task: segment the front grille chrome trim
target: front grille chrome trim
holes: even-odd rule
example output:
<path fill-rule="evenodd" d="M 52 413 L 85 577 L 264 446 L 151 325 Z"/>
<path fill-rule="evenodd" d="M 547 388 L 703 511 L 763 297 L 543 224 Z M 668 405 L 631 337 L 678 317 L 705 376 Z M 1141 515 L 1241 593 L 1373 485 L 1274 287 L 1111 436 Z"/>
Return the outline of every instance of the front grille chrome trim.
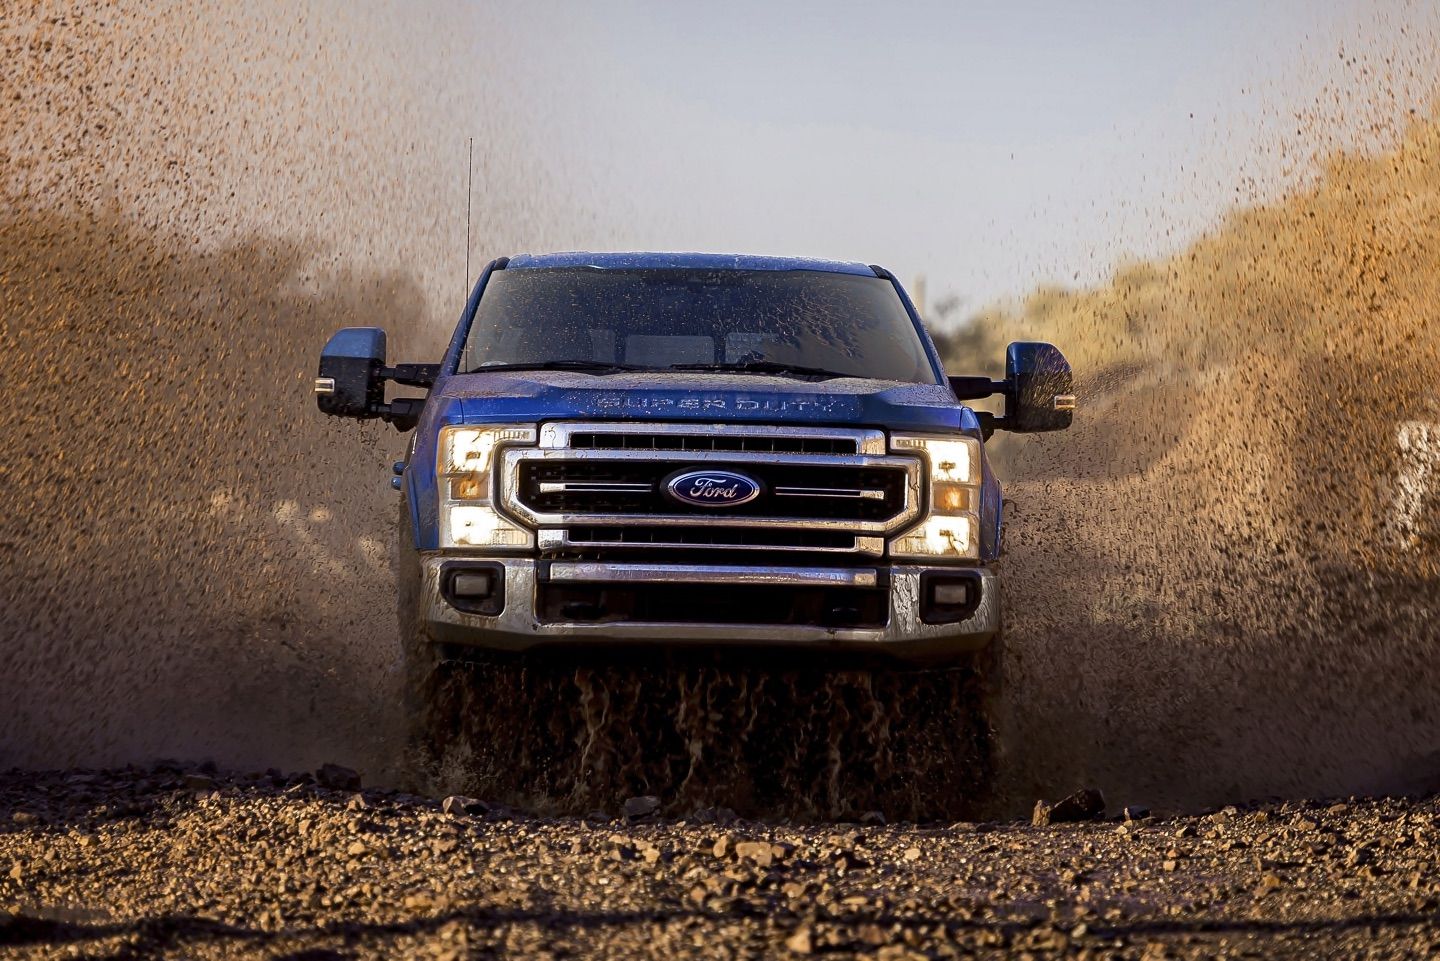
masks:
<path fill-rule="evenodd" d="M 560 449 L 576 452 L 591 450 L 600 454 L 613 454 L 620 451 L 608 448 L 574 448 L 571 443 L 572 435 L 579 433 L 601 435 L 653 435 L 659 437 L 688 435 L 709 438 L 779 438 L 853 442 L 855 455 L 884 455 L 888 451 L 884 432 L 876 429 L 855 429 L 800 426 L 743 425 L 724 423 L 699 423 L 689 424 L 634 422 L 551 422 L 541 426 L 539 433 L 539 447 L 543 449 Z M 689 456 L 707 452 L 661 448 L 653 448 L 654 452 L 681 452 Z M 755 451 L 767 457 L 782 456 L 788 459 L 791 455 Z"/>
<path fill-rule="evenodd" d="M 879 584 L 878 570 L 850 568 L 760 567 L 741 566 L 582 562 L 557 562 L 548 564 L 550 581 L 589 583 L 673 583 L 874 588 Z"/>
<path fill-rule="evenodd" d="M 503 452 L 503 503 L 506 511 L 534 528 L 561 527 L 582 524 L 606 525 L 689 526 L 697 523 L 718 527 L 797 527 L 875 534 L 893 534 L 912 525 L 919 518 L 921 476 L 919 459 L 900 456 L 785 456 L 777 462 L 790 466 L 889 468 L 905 472 L 904 498 L 900 510 L 887 520 L 776 517 L 714 514 L 644 514 L 569 512 L 540 512 L 520 501 L 520 465 L 527 461 L 648 461 L 676 459 L 673 452 L 590 450 L 555 450 L 539 448 L 510 448 Z M 710 461 L 734 464 L 757 463 L 774 464 L 780 455 L 721 452 L 685 452 L 683 457 L 689 464 Z"/>
<path fill-rule="evenodd" d="M 538 532 L 540 550 L 641 546 L 630 542 L 574 541 L 566 527 L 684 528 L 824 531 L 854 535 L 854 546 L 707 544 L 651 541 L 642 546 L 681 549 L 780 550 L 883 554 L 883 539 L 912 527 L 920 519 L 923 503 L 922 461 L 917 457 L 889 453 L 884 431 L 803 426 L 779 427 L 762 425 L 553 422 L 540 426 L 537 447 L 514 447 L 503 450 L 498 467 L 501 511 Z M 742 467 L 748 464 L 808 468 L 846 467 L 890 470 L 903 474 L 898 509 L 888 518 L 876 519 L 680 513 L 627 513 L 608 511 L 546 511 L 528 506 L 522 498 L 521 466 L 535 463 L 672 462 L 678 466 L 723 463 Z M 569 439 L 577 433 L 600 436 L 624 434 L 659 438 L 697 436 L 724 442 L 740 438 L 811 438 L 854 448 L 854 455 L 714 449 L 698 450 L 662 447 L 568 447 Z M 778 487 L 774 493 L 803 503 L 803 499 L 885 500 L 885 491 L 858 488 L 853 481 L 843 487 Z M 624 482 L 564 480 L 540 482 L 541 493 L 629 493 L 654 491 L 653 485 Z"/>
<path fill-rule="evenodd" d="M 647 493 L 654 490 L 654 484 L 642 483 L 592 481 L 579 481 L 549 482 L 543 481 L 538 484 L 539 493 Z"/>
<path fill-rule="evenodd" d="M 884 500 L 886 495 L 883 490 L 844 488 L 787 487 L 775 487 L 772 492 L 777 496 L 816 497 L 858 499 L 871 499 Z"/>
<path fill-rule="evenodd" d="M 718 543 L 711 540 L 700 542 L 677 538 L 673 540 L 654 539 L 643 541 L 578 537 L 569 529 L 542 529 L 537 534 L 538 549 L 543 553 L 555 553 L 606 550 L 669 550 L 743 552 L 753 553 L 757 551 L 809 554 L 836 554 L 881 557 L 884 552 L 884 538 L 860 536 L 843 546 L 818 545 L 797 543 L 791 544 Z"/>

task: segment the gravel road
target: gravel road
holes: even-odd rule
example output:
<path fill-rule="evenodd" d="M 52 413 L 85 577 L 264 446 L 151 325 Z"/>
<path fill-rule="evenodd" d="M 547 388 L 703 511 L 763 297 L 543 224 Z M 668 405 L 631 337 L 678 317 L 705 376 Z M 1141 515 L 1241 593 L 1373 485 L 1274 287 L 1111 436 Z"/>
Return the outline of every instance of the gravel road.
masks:
<path fill-rule="evenodd" d="M 1051 825 L 999 823 L 928 825 L 759 823 L 704 810 L 682 820 L 656 818 L 642 798 L 590 819 L 550 818 L 381 790 L 353 790 L 343 770 L 313 778 L 269 773 L 230 776 L 174 766 L 0 775 L 0 955 L 6 958 L 135 957 L 336 959 L 382 957 L 778 957 L 806 955 L 887 958 L 964 957 L 1411 957 L 1440 951 L 1440 798 L 1292 802 L 1223 809 L 1206 815 Z"/>

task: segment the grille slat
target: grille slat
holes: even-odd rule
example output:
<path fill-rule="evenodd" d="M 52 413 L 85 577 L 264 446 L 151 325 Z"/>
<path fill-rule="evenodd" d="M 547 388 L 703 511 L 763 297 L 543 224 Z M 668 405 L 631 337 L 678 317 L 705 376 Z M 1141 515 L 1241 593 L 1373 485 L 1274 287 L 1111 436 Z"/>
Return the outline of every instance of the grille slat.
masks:
<path fill-rule="evenodd" d="M 575 526 L 567 529 L 567 539 L 572 545 L 603 546 L 669 547 L 756 548 L 766 547 L 813 550 L 856 551 L 856 536 L 844 532 L 798 529 L 767 529 L 699 527 Z"/>
<path fill-rule="evenodd" d="M 520 470 L 520 495 L 523 505 L 543 513 L 694 514 L 699 518 L 716 516 L 714 509 L 673 502 L 664 493 L 666 477 L 696 466 L 683 460 L 661 456 L 654 459 L 616 461 L 596 460 L 525 462 Z M 895 516 L 904 506 L 906 474 L 901 469 L 842 465 L 827 467 L 790 465 L 782 460 L 766 464 L 707 462 L 706 468 L 738 470 L 762 483 L 762 496 L 747 504 L 723 511 L 726 516 L 756 516 L 876 521 Z"/>
<path fill-rule="evenodd" d="M 855 454 L 858 450 L 858 441 L 845 437 L 724 436 L 718 435 L 652 434 L 592 432 L 578 432 L 571 435 L 571 448 L 587 450 L 626 450 L 637 449 L 685 451 L 719 451 L 812 454 Z"/>

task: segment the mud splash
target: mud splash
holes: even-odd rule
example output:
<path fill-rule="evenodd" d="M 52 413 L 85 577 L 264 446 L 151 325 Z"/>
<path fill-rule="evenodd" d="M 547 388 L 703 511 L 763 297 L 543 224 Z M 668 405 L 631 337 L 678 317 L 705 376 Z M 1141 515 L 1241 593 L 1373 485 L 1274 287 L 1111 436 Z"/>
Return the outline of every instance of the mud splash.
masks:
<path fill-rule="evenodd" d="M 1433 654 L 1440 645 L 1440 486 L 1432 440 L 1440 417 L 1440 328 L 1434 317 L 1440 279 L 1440 122 L 1418 119 L 1392 151 L 1332 157 L 1318 182 L 1279 203 L 1235 213 L 1222 229 L 1168 261 L 1127 267 L 1102 290 L 1038 294 L 1021 310 L 982 317 L 967 348 L 992 358 L 1006 339 L 1037 337 L 1062 342 L 1086 372 L 1085 409 L 1069 436 L 1010 444 L 1004 451 L 1015 505 L 1007 559 L 1011 640 L 1013 794 L 1023 796 L 1056 782 L 1100 784 L 1111 796 L 1162 806 L 1187 807 L 1247 798 L 1440 789 L 1440 682 Z"/>
<path fill-rule="evenodd" d="M 591 213 L 526 164 L 529 132 L 501 107 L 478 110 L 489 72 L 507 69 L 503 27 L 469 4 L 443 2 L 359 11 L 348 4 L 198 3 L 177 7 L 0 0 L 0 373 L 9 403 L 0 439 L 0 478 L 8 495 L 0 530 L 0 767 L 122 763 L 164 756 L 211 758 L 224 765 L 309 767 L 330 758 L 382 777 L 394 758 L 393 496 L 386 471 L 405 441 L 391 430 L 324 422 L 306 388 L 321 344 L 340 325 L 386 326 L 397 361 L 437 355 L 464 287 L 465 134 L 476 135 L 475 253 L 555 244 L 560 224 Z"/>
<path fill-rule="evenodd" d="M 117 217 L 74 218 L 33 214 L 18 222 L 0 219 L 0 272 L 6 279 L 0 349 L 9 360 L 5 386 L 16 401 L 6 428 L 5 477 L 11 500 L 0 526 L 7 572 L 0 628 L 7 641 L 0 659 L 9 689 L 0 762 L 62 764 L 86 759 L 230 753 L 255 738 L 253 760 L 352 750 L 380 705 L 390 652 L 368 620 L 382 613 L 371 600 L 389 579 L 388 539 L 367 485 L 331 485 L 349 458 L 324 425 L 296 421 L 277 408 L 300 396 L 295 375 L 309 358 L 302 356 L 326 330 L 376 306 L 399 313 L 420 309 L 420 292 L 403 277 L 341 275 L 314 293 L 292 289 L 309 251 L 273 238 L 243 241 L 208 254 L 152 244 L 154 236 Z M 343 442 L 377 459 L 387 439 L 350 430 Z"/>
<path fill-rule="evenodd" d="M 993 745 L 983 711 L 986 692 L 982 681 L 963 671 L 917 675 L 864 670 L 823 673 L 731 664 L 586 667 L 575 670 L 539 663 L 522 667 L 505 664 L 472 665 L 453 676 L 444 694 L 446 729 L 456 731 L 428 785 L 434 793 L 477 793 L 533 810 L 610 811 L 625 797 L 652 794 L 661 798 L 668 813 L 727 808 L 749 817 L 856 818 L 875 810 L 893 818 L 922 819 L 974 817 L 998 810 L 990 781 Z"/>

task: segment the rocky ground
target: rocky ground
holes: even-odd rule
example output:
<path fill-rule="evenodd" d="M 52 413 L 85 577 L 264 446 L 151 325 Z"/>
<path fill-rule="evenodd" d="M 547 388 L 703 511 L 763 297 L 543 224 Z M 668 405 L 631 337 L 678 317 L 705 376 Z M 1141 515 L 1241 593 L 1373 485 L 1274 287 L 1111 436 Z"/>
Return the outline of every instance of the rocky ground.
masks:
<path fill-rule="evenodd" d="M 308 959 L 628 956 L 929 958 L 934 957 L 1412 957 L 1440 951 L 1440 798 L 1269 803 L 1187 817 L 1153 818 L 1132 809 L 1108 820 L 1038 826 L 1026 823 L 885 824 L 877 814 L 853 825 L 740 822 L 721 809 L 678 820 L 657 818 L 650 799 L 635 799 L 587 819 L 527 816 L 467 799 L 436 800 L 384 790 L 364 790 L 344 769 L 291 777 L 272 772 L 237 777 L 164 764 L 152 769 L 0 774 L 0 957 L 131 957 Z"/>

